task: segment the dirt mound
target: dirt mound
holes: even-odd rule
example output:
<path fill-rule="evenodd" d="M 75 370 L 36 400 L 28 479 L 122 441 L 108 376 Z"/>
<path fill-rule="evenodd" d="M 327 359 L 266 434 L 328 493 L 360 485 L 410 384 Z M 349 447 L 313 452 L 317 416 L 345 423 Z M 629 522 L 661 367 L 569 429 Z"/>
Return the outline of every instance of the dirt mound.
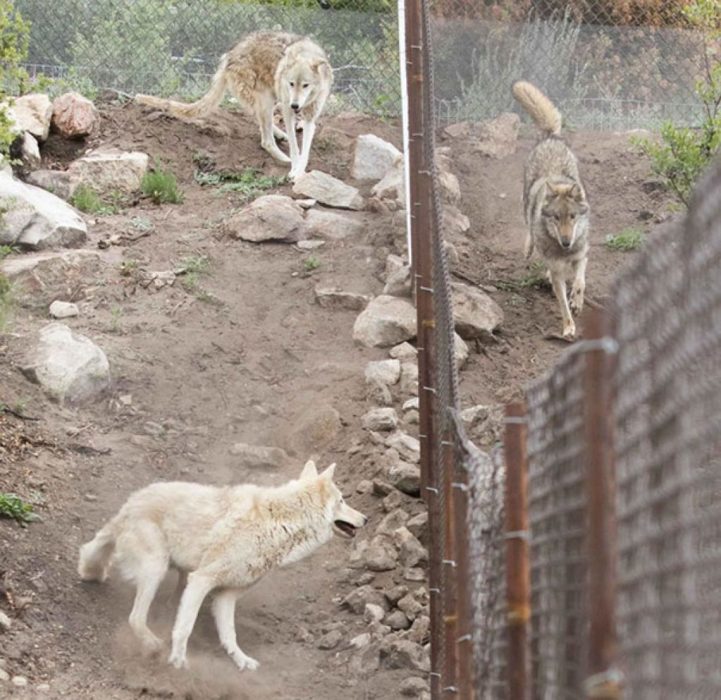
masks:
<path fill-rule="evenodd" d="M 256 125 L 245 116 L 221 111 L 205 125 L 185 123 L 128 103 L 101 106 L 102 127 L 89 144 L 70 144 L 52 136 L 44 150 L 44 167 L 62 168 L 88 146 L 107 145 L 145 152 L 176 174 L 185 197 L 182 204 L 157 206 L 142 197 L 124 204 L 117 213 L 89 217 L 89 245 L 101 261 L 61 276 L 42 270 L 27 278 L 47 298 L 75 301 L 82 311 L 71 326 L 99 343 L 110 359 L 114 391 L 96 404 L 77 409 L 53 405 L 15 369 L 30 333 L 47 320 L 46 308 L 27 299 L 17 308 L 11 332 L 0 337 L 2 404 L 21 416 L 0 413 L 0 491 L 12 490 L 35 502 L 43 520 L 26 528 L 0 520 L 1 568 L 5 574 L 0 604 L 13 618 L 13 628 L 2 636 L 0 667 L 51 687 L 43 697 L 103 698 L 168 697 L 282 697 L 287 700 L 390 698 L 412 669 L 361 673 L 351 665 L 358 654 L 344 644 L 332 650 L 318 649 L 319 639 L 340 625 L 347 640 L 365 631 L 367 624 L 337 603 L 362 580 L 361 572 L 348 568 L 348 543 L 335 540 L 311 559 L 273 575 L 239 602 L 239 644 L 262 663 L 258 674 L 237 674 L 218 646 L 209 615 L 203 612 L 191 641 L 191 663 L 199 672 L 189 677 L 170 675 L 163 661 L 138 658 L 124 628 L 130 601 L 128 588 L 118 580 L 102 586 L 80 585 L 74 572 L 77 549 L 133 490 L 157 479 L 181 479 L 223 484 L 245 480 L 276 484 L 295 474 L 290 471 L 241 467 L 231 448 L 240 442 L 316 451 L 322 465 L 338 461 L 338 478 L 354 506 L 370 515 L 369 536 L 385 515 L 380 497 L 356 485 L 384 474 L 360 419 L 368 409 L 362 371 L 368 361 L 387 358 L 386 351 L 357 348 L 351 337 L 356 311 L 321 308 L 313 298 L 316 284 L 368 295 L 380 294 L 385 259 L 403 241 L 402 218 L 389 211 L 365 211 L 366 235 L 327 242 L 311 254 L 289 245 L 247 243 L 226 237 L 222 221 L 246 202 L 247 193 L 197 175 L 254 169 L 266 176 L 283 176 L 285 171 L 260 149 Z M 505 310 L 505 323 L 497 337 L 476 343 L 461 378 L 463 406 L 508 401 L 556 358 L 564 346 L 543 338 L 560 325 L 556 304 L 520 253 L 524 229 L 519 203 L 523 162 L 533 140 L 523 139 L 516 153 L 496 161 L 473 153 L 462 138 L 446 140 L 462 190 L 461 210 L 471 218 L 471 231 L 451 239 L 458 253 L 455 276 L 482 285 Z M 643 188 L 648 166 L 632 150 L 625 135 L 572 134 L 594 209 L 588 292 L 600 304 L 615 272 L 628 258 L 603 246 L 605 237 L 631 227 L 644 228 L 664 217 L 666 199 Z M 354 136 L 372 132 L 401 146 L 399 126 L 350 113 L 326 119 L 315 141 L 310 166 L 347 180 Z M 330 438 L 311 444 L 308 421 L 329 408 L 338 414 Z M 174 607 L 161 604 L 151 614 L 151 624 L 167 635 Z M 380 588 L 403 582 L 398 571 L 365 576 Z M 155 284 L 153 273 L 187 268 L 172 284 Z M 401 494 L 398 503 L 413 516 L 423 510 L 417 499 Z M 495 435 L 488 431 L 476 436 L 488 445 Z M 290 186 L 283 184 L 267 191 L 289 194 Z M 298 472 L 307 455 L 296 455 Z M 172 580 L 160 594 L 170 596 Z"/>

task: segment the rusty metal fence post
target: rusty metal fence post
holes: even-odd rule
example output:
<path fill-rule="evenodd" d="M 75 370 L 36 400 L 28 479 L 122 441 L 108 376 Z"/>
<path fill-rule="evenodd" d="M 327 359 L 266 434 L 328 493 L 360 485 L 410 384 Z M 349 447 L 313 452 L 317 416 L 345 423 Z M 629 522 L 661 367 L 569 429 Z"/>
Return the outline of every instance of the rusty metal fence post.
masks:
<path fill-rule="evenodd" d="M 620 698 L 621 684 L 616 665 L 617 642 L 615 618 L 616 612 L 617 554 L 615 496 L 614 412 L 613 414 L 615 357 L 618 343 L 612 336 L 609 314 L 598 307 L 587 315 L 584 330 L 586 348 L 584 374 L 585 465 L 587 478 L 587 529 L 589 618 L 588 675 L 584 686 L 587 699 L 616 700 Z"/>
<path fill-rule="evenodd" d="M 507 684 L 509 700 L 530 700 L 528 638 L 528 626 L 530 618 L 530 565 L 527 467 L 527 423 L 525 402 L 511 403 L 506 408 L 504 446 L 506 466 L 505 505 L 507 620 L 508 637 Z"/>

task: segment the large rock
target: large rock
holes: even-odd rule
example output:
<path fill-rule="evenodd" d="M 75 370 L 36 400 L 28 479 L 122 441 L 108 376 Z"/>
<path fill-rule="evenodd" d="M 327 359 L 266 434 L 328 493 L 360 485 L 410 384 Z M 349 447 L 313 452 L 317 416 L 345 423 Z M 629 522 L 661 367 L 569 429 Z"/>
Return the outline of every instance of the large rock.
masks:
<path fill-rule="evenodd" d="M 356 319 L 353 330 L 353 338 L 357 343 L 370 347 L 388 347 L 416 337 L 416 310 L 411 302 L 403 298 L 384 295 L 380 295 L 372 300 L 361 314 Z"/>
<path fill-rule="evenodd" d="M 388 481 L 401 491 L 409 495 L 417 497 L 420 493 L 420 482 L 421 474 L 418 465 L 402 461 L 399 461 L 390 467 L 388 474 Z"/>
<path fill-rule="evenodd" d="M 401 375 L 401 364 L 399 360 L 395 359 L 387 359 L 389 360 L 372 361 L 367 364 L 365 371 L 365 377 L 366 383 L 371 384 L 380 383 L 378 384 L 391 385 L 397 383 Z"/>
<path fill-rule="evenodd" d="M 72 177 L 71 174 L 65 171 L 56 170 L 38 169 L 28 174 L 26 181 L 30 184 L 43 189 L 65 200 L 69 200 L 72 196 L 78 184 Z"/>
<path fill-rule="evenodd" d="M 474 150 L 486 156 L 494 158 L 502 158 L 514 153 L 517 146 L 517 141 L 520 124 L 520 117 L 514 113 L 503 113 L 492 120 L 482 122 L 479 128 L 477 141 L 474 145 Z"/>
<path fill-rule="evenodd" d="M 0 224 L 0 244 L 25 246 L 36 249 L 46 248 L 52 246 L 78 247 L 86 240 L 87 228 L 79 213 L 58 197 L 40 188 L 21 182 L 3 170 L 0 174 L 0 205 L 5 211 Z"/>
<path fill-rule="evenodd" d="M 245 443 L 236 443 L 230 449 L 231 454 L 238 457 L 243 467 L 255 469 L 277 469 L 288 465 L 289 459 L 285 451 L 277 447 L 253 445 Z"/>
<path fill-rule="evenodd" d="M 40 330 L 38 340 L 27 354 L 19 369 L 30 379 L 38 383 L 53 398 L 62 402 L 78 403 L 94 398 L 109 387 L 110 381 L 109 363 L 103 351 L 88 338 L 75 332 L 61 323 L 51 323 Z"/>
<path fill-rule="evenodd" d="M 371 194 L 381 200 L 390 200 L 396 202 L 400 208 L 405 209 L 406 205 L 406 199 L 405 178 L 402 160 L 401 163 L 387 172 L 385 176 L 371 189 Z"/>
<path fill-rule="evenodd" d="M 339 240 L 351 236 L 355 237 L 361 235 L 365 230 L 365 226 L 364 222 L 348 214 L 342 214 L 315 209 L 311 209 L 306 216 L 306 224 L 309 236 L 329 240 Z"/>
<path fill-rule="evenodd" d="M 340 180 L 320 171 L 313 170 L 297 178 L 293 187 L 293 194 L 314 199 L 322 204 L 333 207 L 357 210 L 363 209 L 364 201 L 357 188 L 348 185 Z"/>
<path fill-rule="evenodd" d="M 390 407 L 384 408 L 374 408 L 365 413 L 361 419 L 363 427 L 368 430 L 375 431 L 391 431 L 396 429 L 398 425 L 398 417 L 394 408 Z"/>
<path fill-rule="evenodd" d="M 370 585 L 363 585 L 353 590 L 342 600 L 341 605 L 346 607 L 356 614 L 362 614 L 368 604 L 380 606 L 384 611 L 387 607 L 387 602 L 382 591 L 374 588 Z"/>
<path fill-rule="evenodd" d="M 13 125 L 13 129 L 19 133 L 27 131 L 41 141 L 45 141 L 49 135 L 52 113 L 52 103 L 47 95 L 35 93 L 15 98 L 8 109 L 8 115 Z"/>
<path fill-rule="evenodd" d="M 322 308 L 352 310 L 363 310 L 371 298 L 366 295 L 343 291 L 336 287 L 330 288 L 317 285 L 314 290 L 316 301 Z"/>
<path fill-rule="evenodd" d="M 368 570 L 378 572 L 393 570 L 397 566 L 398 554 L 391 538 L 385 535 L 376 535 L 371 541 L 364 554 L 364 564 Z"/>
<path fill-rule="evenodd" d="M 468 346 L 458 333 L 454 332 L 454 354 L 456 365 L 459 370 L 464 366 L 468 359 L 470 350 Z"/>
<path fill-rule="evenodd" d="M 98 114 L 93 102 L 76 92 L 68 92 L 56 98 L 52 105 L 52 127 L 65 138 L 82 138 L 92 133 L 98 122 Z"/>
<path fill-rule="evenodd" d="M 148 169 L 149 161 L 149 156 L 141 152 L 127 152 L 112 148 L 101 148 L 90 152 L 70 164 L 68 171 L 74 180 L 91 188 L 100 194 L 114 194 L 119 193 L 130 194 L 140 190 L 142 180 Z"/>
<path fill-rule="evenodd" d="M 410 270 L 410 265 L 403 265 L 401 268 L 392 270 L 387 276 L 385 285 L 383 289 L 383 294 L 386 295 L 402 297 L 412 297 L 412 290 Z"/>
<path fill-rule="evenodd" d="M 297 453 L 303 455 L 308 455 L 326 448 L 334 442 L 343 425 L 339 412 L 332 406 L 325 404 L 311 406 L 308 410 L 303 412 L 295 424 L 289 435 L 290 444 Z"/>
<path fill-rule="evenodd" d="M 353 162 L 351 169 L 351 177 L 358 180 L 381 180 L 396 163 L 402 159 L 402 153 L 392 144 L 372 134 L 366 134 L 357 136 L 355 147 Z"/>
<path fill-rule="evenodd" d="M 387 668 L 394 669 L 413 669 L 425 672 L 430 671 L 430 658 L 428 653 L 422 645 L 406 640 L 394 639 L 390 639 L 382 644 L 381 649 L 381 661 Z"/>
<path fill-rule="evenodd" d="M 25 132 L 18 138 L 18 148 L 23 167 L 25 171 L 33 171 L 40 167 L 41 163 L 41 156 L 37 139 L 29 132 Z"/>
<path fill-rule="evenodd" d="M 452 296 L 453 314 L 456 330 L 461 337 L 465 339 L 481 338 L 496 331 L 504 321 L 504 315 L 502 309 L 490 296 L 475 288 L 462 283 L 452 283 Z"/>
<path fill-rule="evenodd" d="M 388 436 L 384 444 L 390 448 L 394 448 L 403 459 L 416 464 L 420 462 L 420 443 L 418 439 L 408 434 L 401 431 L 397 431 Z"/>
<path fill-rule="evenodd" d="M 236 213 L 230 216 L 225 222 L 225 227 L 232 237 L 254 242 L 272 241 L 291 242 L 296 242 L 306 236 L 306 224 L 303 217 L 303 209 L 288 196 L 272 194 L 260 197 Z"/>

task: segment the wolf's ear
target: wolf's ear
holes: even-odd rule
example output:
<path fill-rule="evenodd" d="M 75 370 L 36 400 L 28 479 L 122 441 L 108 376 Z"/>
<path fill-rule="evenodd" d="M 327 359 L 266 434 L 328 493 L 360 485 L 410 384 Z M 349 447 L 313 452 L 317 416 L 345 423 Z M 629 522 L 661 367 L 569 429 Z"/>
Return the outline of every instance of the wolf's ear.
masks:
<path fill-rule="evenodd" d="M 579 202 L 583 202 L 585 199 L 584 193 L 581 187 L 576 183 L 572 185 L 572 186 L 569 192 L 570 197 L 574 199 L 575 201 Z"/>
<path fill-rule="evenodd" d="M 317 469 L 314 460 L 308 460 L 304 466 L 299 479 L 311 479 L 317 477 L 318 475 Z"/>
<path fill-rule="evenodd" d="M 322 477 L 323 478 L 329 481 L 333 481 L 336 465 L 337 464 L 333 463 L 323 472 Z"/>
<path fill-rule="evenodd" d="M 311 64 L 311 69 L 317 73 L 325 79 L 329 80 L 332 76 L 332 70 L 330 64 L 326 60 L 322 59 L 315 59 Z"/>

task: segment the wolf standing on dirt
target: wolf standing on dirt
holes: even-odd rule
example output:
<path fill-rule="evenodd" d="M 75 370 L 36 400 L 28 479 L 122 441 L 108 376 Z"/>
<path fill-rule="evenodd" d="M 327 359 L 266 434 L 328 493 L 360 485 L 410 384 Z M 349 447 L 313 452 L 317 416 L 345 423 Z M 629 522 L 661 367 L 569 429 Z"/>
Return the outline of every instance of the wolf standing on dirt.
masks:
<path fill-rule="evenodd" d="M 538 88 L 527 82 L 519 81 L 514 84 L 512 90 L 514 96 L 529 114 L 543 135 L 529 155 L 525 166 L 523 202 L 525 219 L 529 227 L 525 243 L 525 256 L 530 257 L 536 247 L 547 266 L 552 288 L 559 303 L 563 321 L 563 336 L 568 339 L 575 338 L 576 330 L 573 314 L 579 314 L 583 307 L 585 287 L 585 274 L 588 252 L 589 205 L 579 173 L 577 160 L 570 148 L 559 136 L 561 129 L 561 114 L 553 104 Z M 567 294 L 567 282 L 571 282 L 570 303 Z"/>
<path fill-rule="evenodd" d="M 91 540 L 80 548 L 78 573 L 84 581 L 105 581 L 113 559 L 123 576 L 135 584 L 136 594 L 128 623 L 148 651 L 160 650 L 162 643 L 147 626 L 147 617 L 151 603 L 170 565 L 188 574 L 172 634 L 172 646 L 169 662 L 178 668 L 187 666 L 186 647 L 202 602 L 211 591 L 215 591 L 212 609 L 221 644 L 239 668 L 255 670 L 259 663 L 244 653 L 237 644 L 235 628 L 235 604 L 240 594 L 276 566 L 284 566 L 303 559 L 331 538 L 333 531 L 350 538 L 367 522 L 366 516 L 348 506 L 333 481 L 335 463 L 319 476 L 314 461 L 308 461 L 298 479 L 272 489 L 246 484 L 222 488 L 182 482 L 155 483 L 132 494 L 116 515 Z"/>
<path fill-rule="evenodd" d="M 136 102 L 166 110 L 176 117 L 203 118 L 219 105 L 227 91 L 231 92 L 245 108 L 255 115 L 261 132 L 261 146 L 277 160 L 291 163 L 290 178 L 294 179 L 303 174 L 308 164 L 310 149 L 316 128 L 316 123 L 329 96 L 333 77 L 331 65 L 323 49 L 310 39 L 289 33 L 264 31 L 250 34 L 222 57 L 209 91 L 196 102 L 188 104 L 146 95 L 136 95 Z M 286 132 L 274 126 L 273 114 L 276 104 L 280 104 Z M 281 151 L 275 141 L 276 137 L 289 141 L 290 158 Z M 302 147 L 299 152 L 295 122 L 300 118 L 303 131 Z"/>

